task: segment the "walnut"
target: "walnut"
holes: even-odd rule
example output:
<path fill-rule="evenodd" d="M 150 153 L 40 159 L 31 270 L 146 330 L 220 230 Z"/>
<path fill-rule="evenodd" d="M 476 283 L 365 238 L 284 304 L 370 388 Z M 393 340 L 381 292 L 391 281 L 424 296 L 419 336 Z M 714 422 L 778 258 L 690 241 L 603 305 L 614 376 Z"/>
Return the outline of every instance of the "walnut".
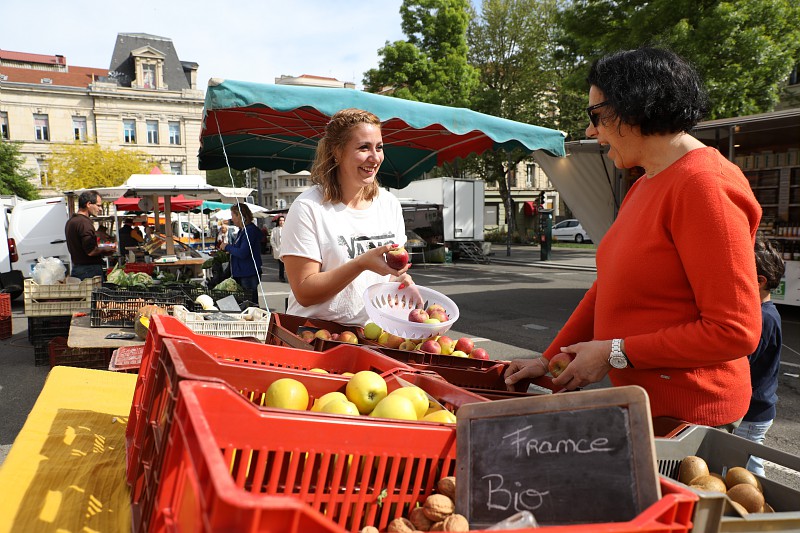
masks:
<path fill-rule="evenodd" d="M 411 522 L 416 528 L 417 530 L 424 531 L 429 531 L 433 523 L 429 518 L 425 515 L 423 507 L 416 507 L 411 510 L 408 517 Z"/>
<path fill-rule="evenodd" d="M 439 480 L 437 484 L 437 488 L 438 492 L 450 498 L 451 500 L 455 500 L 456 477 L 452 476 L 448 476 Z"/>
<path fill-rule="evenodd" d="M 398 517 L 393 520 L 388 524 L 387 531 L 389 533 L 412 533 L 415 529 L 415 527 L 410 520 L 402 517 Z"/>
<path fill-rule="evenodd" d="M 423 507 L 425 516 L 433 522 L 437 522 L 441 521 L 446 517 L 453 513 L 455 506 L 453 500 L 442 494 L 431 494 L 426 500 Z"/>
<path fill-rule="evenodd" d="M 463 515 L 457 514 L 452 514 L 444 519 L 443 524 L 443 531 L 454 532 L 469 532 L 469 524 L 467 520 Z"/>
<path fill-rule="evenodd" d="M 444 531 L 444 522 L 442 521 L 438 521 L 440 522 L 433 523 L 430 528 L 429 531 L 433 532 L 440 531 Z"/>

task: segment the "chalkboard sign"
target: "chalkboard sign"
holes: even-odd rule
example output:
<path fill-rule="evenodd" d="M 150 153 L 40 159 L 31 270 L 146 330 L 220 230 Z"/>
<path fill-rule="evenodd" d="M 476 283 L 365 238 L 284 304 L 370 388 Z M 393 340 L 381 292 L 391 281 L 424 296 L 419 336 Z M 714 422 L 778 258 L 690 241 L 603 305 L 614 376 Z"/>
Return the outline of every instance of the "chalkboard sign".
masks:
<path fill-rule="evenodd" d="M 457 425 L 457 509 L 467 517 L 472 529 L 486 528 L 523 510 L 531 511 L 540 525 L 558 525 L 630 521 L 660 498 L 651 417 L 647 395 L 641 387 L 627 386 L 463 405 L 459 410 Z"/>

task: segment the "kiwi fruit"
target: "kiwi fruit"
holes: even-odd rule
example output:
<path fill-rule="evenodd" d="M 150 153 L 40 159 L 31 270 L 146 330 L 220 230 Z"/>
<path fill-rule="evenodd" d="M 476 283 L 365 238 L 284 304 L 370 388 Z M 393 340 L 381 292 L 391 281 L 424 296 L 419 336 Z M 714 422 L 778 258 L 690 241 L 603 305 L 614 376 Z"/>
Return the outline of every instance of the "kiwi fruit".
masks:
<path fill-rule="evenodd" d="M 727 495 L 731 500 L 740 504 L 750 513 L 758 513 L 762 511 L 765 502 L 763 494 L 755 487 L 749 484 L 741 483 L 731 488 L 727 491 Z"/>
<path fill-rule="evenodd" d="M 739 484 L 748 484 L 758 489 L 760 489 L 759 483 L 755 475 L 745 468 L 741 467 L 733 467 L 728 469 L 725 478 L 725 482 L 728 489 L 729 489 Z"/>
<path fill-rule="evenodd" d="M 682 460 L 679 468 L 678 479 L 681 483 L 688 485 L 692 482 L 692 480 L 700 476 L 709 475 L 709 470 L 706 461 L 700 457 L 696 456 L 687 456 Z"/>
<path fill-rule="evenodd" d="M 731 505 L 739 514 L 740 515 L 744 516 L 749 514 L 748 512 L 742 505 L 735 501 L 731 500 L 730 503 Z M 725 513 L 729 515 L 731 514 Z"/>
<path fill-rule="evenodd" d="M 706 475 L 701 475 L 693 479 L 689 484 L 690 487 L 695 489 L 709 491 L 715 491 L 725 493 L 727 489 L 724 481 L 718 477 L 711 474 Z"/>

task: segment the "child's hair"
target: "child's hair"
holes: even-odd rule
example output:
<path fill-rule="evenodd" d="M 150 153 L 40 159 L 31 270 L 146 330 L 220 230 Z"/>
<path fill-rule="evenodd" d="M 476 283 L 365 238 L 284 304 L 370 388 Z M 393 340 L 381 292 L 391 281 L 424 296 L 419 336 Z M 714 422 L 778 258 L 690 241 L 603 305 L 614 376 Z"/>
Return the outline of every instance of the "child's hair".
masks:
<path fill-rule="evenodd" d="M 756 237 L 755 246 L 755 257 L 756 261 L 757 275 L 766 277 L 767 283 L 766 288 L 770 290 L 774 289 L 778 286 L 785 271 L 785 266 L 780 254 L 760 232 Z"/>

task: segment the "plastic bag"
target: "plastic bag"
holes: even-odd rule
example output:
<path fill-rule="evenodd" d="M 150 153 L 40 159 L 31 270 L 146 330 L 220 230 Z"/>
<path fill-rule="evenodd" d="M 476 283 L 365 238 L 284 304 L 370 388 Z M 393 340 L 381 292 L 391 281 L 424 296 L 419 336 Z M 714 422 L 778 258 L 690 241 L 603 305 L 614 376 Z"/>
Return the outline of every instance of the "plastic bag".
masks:
<path fill-rule="evenodd" d="M 39 257 L 36 264 L 33 269 L 32 277 L 37 284 L 44 285 L 52 285 L 63 282 L 66 276 L 66 268 L 63 262 L 59 259 L 55 257 Z"/>

